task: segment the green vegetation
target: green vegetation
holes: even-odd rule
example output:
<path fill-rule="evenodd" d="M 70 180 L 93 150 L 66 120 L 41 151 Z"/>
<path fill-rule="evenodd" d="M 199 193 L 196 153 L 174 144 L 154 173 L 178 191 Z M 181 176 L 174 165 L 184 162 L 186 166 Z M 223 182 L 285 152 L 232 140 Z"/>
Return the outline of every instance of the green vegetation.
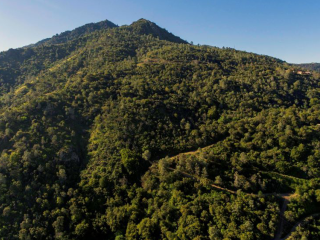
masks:
<path fill-rule="evenodd" d="M 306 218 L 296 227 L 294 232 L 286 239 L 290 240 L 307 240 L 305 239 L 315 240 L 319 239 L 320 235 L 320 222 L 319 215 L 315 216 L 311 216 Z"/>
<path fill-rule="evenodd" d="M 119 27 L 109 22 L 89 25 L 27 47 L 0 53 L 0 239 L 64 239 L 243 239 L 273 239 L 278 228 L 281 199 L 269 193 L 298 194 L 290 203 L 286 215 L 288 222 L 298 220 L 320 201 L 320 125 L 320 87 L 318 74 L 299 75 L 292 73 L 292 66 L 278 59 L 230 49 L 191 45 L 149 21 L 142 19 L 128 26 Z M 213 188 L 213 184 L 230 191 Z"/>
<path fill-rule="evenodd" d="M 306 63 L 304 64 L 296 64 L 297 66 L 307 69 L 314 71 L 320 72 L 320 63 Z"/>

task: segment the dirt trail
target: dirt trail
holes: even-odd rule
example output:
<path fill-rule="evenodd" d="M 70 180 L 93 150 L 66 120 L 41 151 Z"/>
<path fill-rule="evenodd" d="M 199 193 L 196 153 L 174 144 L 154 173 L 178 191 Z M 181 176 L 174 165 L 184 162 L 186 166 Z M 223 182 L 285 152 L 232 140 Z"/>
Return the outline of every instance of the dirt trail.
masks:
<path fill-rule="evenodd" d="M 288 201 L 293 198 L 297 196 L 297 194 L 295 193 L 263 193 L 262 196 L 275 196 L 283 199 L 286 201 Z M 177 171 L 183 175 L 184 176 L 190 178 L 195 179 L 199 181 L 204 178 L 199 177 L 185 172 L 180 170 L 175 169 L 170 167 L 167 168 L 171 171 Z M 230 193 L 234 194 L 238 193 L 236 191 L 225 188 L 212 183 L 210 183 L 210 186 L 219 190 L 225 191 Z M 246 193 L 246 194 L 254 196 L 259 196 L 258 194 L 252 193 Z M 213 180 L 208 179 L 204 179 L 210 182 Z"/>
<path fill-rule="evenodd" d="M 310 220 L 310 218 L 317 216 L 320 216 L 320 213 L 313 214 L 300 221 L 296 223 L 289 233 L 288 232 L 287 236 L 282 239 L 281 239 L 281 235 L 282 235 L 285 217 L 284 216 L 287 206 L 290 200 L 298 196 L 298 194 L 296 193 L 263 193 L 262 196 L 275 196 L 280 198 L 283 199 L 283 203 L 280 210 L 280 219 L 274 239 L 274 240 L 284 240 L 288 238 L 295 230 L 300 225 L 304 224 Z M 179 154 L 170 158 L 171 160 L 175 160 L 181 156 L 189 155 L 193 155 L 213 146 L 214 145 L 209 145 L 209 146 L 193 151 L 188 152 Z M 184 176 L 198 180 L 202 180 L 203 178 L 188 173 L 169 167 L 168 169 L 172 171 L 178 171 Z M 232 194 L 236 194 L 236 191 L 221 187 L 212 183 L 210 183 L 210 186 L 216 189 L 228 192 Z M 299 180 L 303 180 L 304 179 L 299 179 L 291 176 L 278 173 L 277 174 L 282 176 L 284 177 L 291 178 Z M 258 194 L 251 193 L 247 193 L 245 194 L 256 196 L 258 196 Z M 212 180 L 206 179 L 207 181 L 212 182 Z"/>
<path fill-rule="evenodd" d="M 274 240 L 279 240 L 281 239 L 282 231 L 283 233 L 284 219 L 285 221 L 284 213 L 287 207 L 287 205 L 289 201 L 288 199 L 284 199 L 280 212 L 280 218 L 277 230 L 275 235 Z"/>
<path fill-rule="evenodd" d="M 196 150 L 178 154 L 169 158 L 172 160 L 174 160 L 182 156 L 194 155 L 211 147 L 215 145 L 213 144 L 202 148 L 200 148 Z M 289 200 L 297 196 L 297 194 L 295 193 L 264 193 L 263 196 L 275 196 L 281 198 L 285 200 Z M 235 191 L 210 183 L 210 186 L 214 188 L 228 192 L 234 194 L 236 194 L 236 191 Z M 198 180 L 202 179 L 198 176 L 195 176 L 185 172 L 178 170 L 181 174 L 187 177 L 193 178 Z M 176 169 L 169 167 L 168 169 L 172 171 L 177 171 Z M 287 177 L 292 177 L 283 174 L 279 174 L 279 175 Z M 255 195 L 257 196 L 259 194 L 248 193 L 247 194 L 251 195 Z M 208 180 L 212 182 L 212 180 L 206 179 Z"/>
<path fill-rule="evenodd" d="M 173 160 L 181 156 L 194 155 L 200 152 L 212 147 L 213 146 L 215 145 L 213 144 L 202 148 L 200 148 L 196 150 L 183 153 L 178 154 L 174 156 L 173 156 L 169 158 Z"/>
<path fill-rule="evenodd" d="M 313 217 L 317 217 L 320 216 L 320 213 L 315 213 L 311 215 L 310 215 L 299 221 L 292 227 L 290 231 L 285 237 L 280 240 L 283 240 L 288 239 L 291 235 L 296 229 L 299 226 L 303 226 L 310 221 Z"/>
<path fill-rule="evenodd" d="M 284 221 L 285 219 L 284 214 L 286 210 L 288 204 L 290 200 L 298 196 L 298 194 L 294 193 L 263 193 L 262 196 L 275 196 L 283 199 L 283 203 L 279 213 L 280 217 L 279 223 L 277 229 L 274 239 L 275 240 L 281 240 L 281 236 L 283 231 Z M 186 177 L 198 180 L 204 179 L 182 171 L 174 169 L 174 168 L 169 167 L 167 168 L 171 171 L 179 171 L 179 173 Z M 217 185 L 210 183 L 210 186 L 216 189 L 228 192 L 232 194 L 236 194 L 236 191 L 221 187 Z M 295 227 L 290 231 L 289 235 L 293 232 L 296 227 L 300 224 L 300 222 L 295 225 Z M 245 193 L 252 196 L 258 196 L 258 194 L 250 193 Z M 208 179 L 207 179 L 205 180 L 212 181 Z M 288 237 L 284 238 L 285 239 Z"/>
<path fill-rule="evenodd" d="M 182 171 L 174 169 L 175 168 L 168 167 L 169 170 L 174 171 L 179 171 L 179 173 L 180 173 L 184 176 L 190 178 L 198 180 L 201 180 L 201 178 L 197 176 L 192 175 Z M 233 194 L 236 194 L 236 192 L 232 190 L 225 188 L 219 186 L 214 184 L 210 183 L 210 186 L 217 189 L 224 191 L 226 191 Z M 208 180 L 207 178 L 206 180 Z"/>

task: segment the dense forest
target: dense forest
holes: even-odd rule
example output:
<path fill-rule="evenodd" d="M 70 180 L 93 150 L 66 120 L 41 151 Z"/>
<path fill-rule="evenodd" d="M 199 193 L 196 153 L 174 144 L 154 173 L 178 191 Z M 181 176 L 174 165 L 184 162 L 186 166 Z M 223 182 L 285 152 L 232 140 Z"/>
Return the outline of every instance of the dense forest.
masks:
<path fill-rule="evenodd" d="M 314 71 L 309 75 L 294 74 L 300 68 L 275 58 L 231 49 L 190 44 L 149 21 L 141 19 L 129 25 L 120 27 L 108 21 L 86 25 L 23 48 L 0 52 L 0 239 L 9 240 L 55 239 L 66 240 L 105 239 L 193 239 L 197 240 L 214 239 L 279 239 L 286 236 L 292 239 L 319 239 L 320 223 L 317 213 L 320 213 L 320 74 Z"/>

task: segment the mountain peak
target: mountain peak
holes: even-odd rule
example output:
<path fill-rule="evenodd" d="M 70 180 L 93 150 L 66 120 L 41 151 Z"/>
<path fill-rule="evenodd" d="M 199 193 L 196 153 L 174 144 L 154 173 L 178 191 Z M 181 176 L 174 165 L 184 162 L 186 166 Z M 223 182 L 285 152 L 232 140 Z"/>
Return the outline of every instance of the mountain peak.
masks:
<path fill-rule="evenodd" d="M 59 34 L 54 35 L 52 38 L 48 38 L 41 41 L 35 44 L 36 45 L 49 44 L 57 44 L 64 43 L 83 36 L 92 32 L 104 29 L 106 29 L 118 27 L 117 25 L 108 20 L 104 20 L 96 23 L 92 23 L 86 24 L 75 29 L 70 31 L 66 31 Z"/>
<path fill-rule="evenodd" d="M 188 43 L 179 37 L 169 32 L 165 29 L 160 27 L 156 24 L 153 22 L 143 18 L 140 19 L 132 23 L 129 27 L 133 30 L 141 34 L 149 35 L 150 34 L 154 36 L 155 37 L 159 37 L 160 40 L 165 40 L 177 43 Z"/>
<path fill-rule="evenodd" d="M 140 18 L 139 20 L 135 21 L 135 23 L 140 23 L 138 22 L 143 23 L 154 23 L 152 22 L 151 21 L 144 18 Z"/>
<path fill-rule="evenodd" d="M 44 39 L 34 44 L 29 45 L 24 47 L 44 45 L 59 44 L 68 42 L 83 36 L 99 30 L 115 28 L 119 26 L 108 20 L 104 20 L 96 23 L 92 23 L 86 24 L 75 29 L 70 31 L 66 31 L 59 34 L 57 34 L 50 38 Z M 142 18 L 125 27 L 129 27 L 132 30 L 138 33 L 147 35 L 151 34 L 155 37 L 159 37 L 160 40 L 165 40 L 177 43 L 187 43 L 187 42 L 169 32 L 165 29 L 160 27 L 153 22 L 143 18 Z"/>

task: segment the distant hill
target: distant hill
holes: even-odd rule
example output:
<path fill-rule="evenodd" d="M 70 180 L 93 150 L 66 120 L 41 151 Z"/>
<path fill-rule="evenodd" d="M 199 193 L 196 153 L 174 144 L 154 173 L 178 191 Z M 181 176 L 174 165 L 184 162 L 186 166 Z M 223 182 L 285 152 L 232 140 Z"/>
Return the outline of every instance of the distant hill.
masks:
<path fill-rule="evenodd" d="M 274 238 L 284 218 L 284 235 L 301 219 L 319 211 L 320 199 L 320 87 L 318 74 L 296 74 L 291 65 L 278 59 L 237 50 L 190 44 L 151 21 L 141 19 L 127 26 L 118 26 L 108 21 L 88 25 L 63 33 L 29 46 L 0 53 L 0 240 L 85 240 L 89 239 L 120 240 L 141 240 L 166 239 L 170 240 L 249 239 L 269 240 Z M 302 236 L 308 237 L 317 233 L 318 225 L 314 223 Z"/>
<path fill-rule="evenodd" d="M 294 65 L 299 66 L 306 69 L 314 71 L 320 72 L 320 63 L 306 63 L 302 64 L 296 64 Z"/>

